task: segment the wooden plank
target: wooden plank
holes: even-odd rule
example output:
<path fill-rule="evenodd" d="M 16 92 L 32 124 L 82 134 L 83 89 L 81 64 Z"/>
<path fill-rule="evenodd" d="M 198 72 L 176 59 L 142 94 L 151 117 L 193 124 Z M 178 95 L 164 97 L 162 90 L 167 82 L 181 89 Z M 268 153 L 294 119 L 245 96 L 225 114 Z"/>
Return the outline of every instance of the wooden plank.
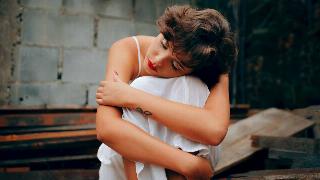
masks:
<path fill-rule="evenodd" d="M 320 148 L 319 150 L 320 144 L 320 140 L 318 139 L 302 138 L 286 137 L 282 137 L 262 136 L 252 135 L 251 138 L 253 147 L 269 148 L 273 148 L 282 150 L 297 151 L 309 153 L 320 153 Z"/>
<path fill-rule="evenodd" d="M 0 118 L 0 128 L 9 127 L 20 127 L 41 126 L 48 126 L 69 125 L 90 124 L 94 124 L 95 122 L 95 116 L 96 116 L 95 112 L 83 112 L 81 113 L 43 113 L 13 114 L 1 115 Z"/>
<path fill-rule="evenodd" d="M 66 170 L 58 170 L 38 171 L 33 171 L 25 173 L 0 173 L 0 179 L 7 180 L 21 180 L 19 179 L 28 180 L 42 180 L 46 179 L 55 180 L 71 180 L 69 179 L 78 180 L 98 180 L 99 178 L 98 169 L 70 169 Z"/>
<path fill-rule="evenodd" d="M 296 168 L 309 168 L 320 167 L 320 154 L 313 154 L 302 152 L 292 151 L 288 151 L 276 149 L 269 149 L 268 158 L 271 160 L 279 160 L 282 162 L 289 162 L 289 166 L 287 167 Z"/>
<path fill-rule="evenodd" d="M 73 137 L 90 136 L 96 137 L 96 131 L 95 129 L 93 130 L 81 130 L 77 131 L 59 132 L 51 132 L 39 133 L 35 133 L 19 135 L 13 135 L 15 134 L 10 135 L 6 135 L 0 136 L 0 142 L 6 142 L 23 141 L 40 139 L 59 138 L 69 137 Z"/>
<path fill-rule="evenodd" d="M 315 122 L 316 123 L 314 127 L 313 128 L 313 132 L 314 138 L 319 139 L 320 137 L 320 106 L 318 105 L 316 106 L 311 106 L 304 108 L 300 109 L 296 109 L 292 111 L 294 114 L 305 117 L 307 119 L 309 119 Z"/>
<path fill-rule="evenodd" d="M 0 153 L 7 152 L 13 152 L 16 150 L 20 151 L 24 150 L 33 149 L 31 150 L 43 149 L 54 148 L 58 149 L 63 146 L 64 148 L 71 147 L 82 144 L 81 146 L 83 147 L 87 147 L 89 146 L 93 147 L 97 146 L 101 144 L 96 138 L 96 136 L 86 136 L 82 137 L 67 137 L 63 138 L 59 137 L 59 138 L 44 139 L 40 139 L 24 141 L 4 142 L 0 143 Z"/>
<path fill-rule="evenodd" d="M 14 172 L 20 172 L 20 173 L 24 172 L 28 172 L 30 171 L 30 167 L 10 167 L 8 168 L 0 168 L 0 172 L 12 173 L 12 172 L 16 173 Z"/>
<path fill-rule="evenodd" d="M 291 151 L 287 150 L 273 149 L 272 148 L 268 150 L 268 158 L 273 159 L 302 159 L 307 158 L 311 159 L 312 158 L 316 159 L 320 159 L 320 154 L 312 154 L 304 152 Z"/>
<path fill-rule="evenodd" d="M 95 124 L 81 124 L 79 125 L 75 125 L 57 126 L 50 126 L 46 127 L 40 126 L 41 127 L 36 127 L 10 128 L 4 128 L 0 130 L 0 135 L 19 134 L 35 133 L 40 132 L 48 132 L 67 131 L 83 130 L 90 129 L 96 129 Z"/>
<path fill-rule="evenodd" d="M 30 165 L 31 164 L 48 163 L 66 161 L 86 160 L 97 160 L 98 162 L 97 155 L 95 154 L 88 154 L 84 155 L 73 155 L 53 157 L 44 157 L 38 158 L 22 159 L 4 160 L 0 161 L 0 165 L 1 167 L 12 166 Z"/>
<path fill-rule="evenodd" d="M 94 106 L 71 105 L 64 105 L 52 106 L 44 105 L 46 106 L 40 105 L 29 106 L 23 105 L 4 105 L 0 106 L 0 114 L 12 114 L 31 113 L 29 112 L 38 113 L 43 113 L 62 112 L 96 112 L 96 107 Z"/>
<path fill-rule="evenodd" d="M 320 168 L 304 168 L 302 169 L 291 169 L 271 170 L 267 170 L 251 171 L 247 173 L 236 174 L 230 175 L 230 179 L 320 179 Z"/>
<path fill-rule="evenodd" d="M 293 135 L 313 125 L 313 123 L 301 117 L 285 111 L 273 108 L 271 108 L 231 125 L 226 136 L 224 140 L 221 144 L 221 155 L 220 160 L 215 169 L 215 175 L 234 166 L 247 159 L 262 148 L 252 147 L 250 138 L 252 134 L 265 135 L 270 135 L 282 137 L 285 137 Z"/>

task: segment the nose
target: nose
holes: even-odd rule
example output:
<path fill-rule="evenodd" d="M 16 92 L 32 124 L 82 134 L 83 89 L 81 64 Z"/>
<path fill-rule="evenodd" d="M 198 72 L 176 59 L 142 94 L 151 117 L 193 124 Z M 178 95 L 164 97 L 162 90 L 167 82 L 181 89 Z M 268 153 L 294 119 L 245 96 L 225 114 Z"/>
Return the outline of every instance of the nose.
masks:
<path fill-rule="evenodd" d="M 163 59 L 159 58 L 155 58 L 155 61 L 153 62 L 154 66 L 158 67 L 162 66 Z"/>
<path fill-rule="evenodd" d="M 160 67 L 164 65 L 166 60 L 167 59 L 168 59 L 169 54 L 167 53 L 161 53 L 159 54 L 155 57 L 154 62 L 153 62 L 155 66 Z"/>

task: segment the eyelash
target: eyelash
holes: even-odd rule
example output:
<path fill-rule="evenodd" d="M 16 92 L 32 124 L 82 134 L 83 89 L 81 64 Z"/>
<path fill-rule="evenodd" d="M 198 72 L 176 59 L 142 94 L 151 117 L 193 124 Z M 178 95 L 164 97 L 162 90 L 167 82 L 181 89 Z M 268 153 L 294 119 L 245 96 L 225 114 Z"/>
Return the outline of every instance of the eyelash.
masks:
<path fill-rule="evenodd" d="M 171 65 L 173 70 L 175 71 L 179 71 L 179 67 L 178 69 L 174 64 L 174 61 L 172 61 Z M 164 41 L 166 41 L 166 39 L 162 39 L 164 40 L 161 40 L 161 44 L 164 49 L 165 49 L 169 48 L 164 44 Z"/>
<path fill-rule="evenodd" d="M 171 64 L 173 70 L 176 71 L 180 70 L 175 66 L 173 60 Z"/>
<path fill-rule="evenodd" d="M 162 39 L 164 40 L 161 40 L 161 44 L 164 49 L 167 49 L 167 47 L 164 43 L 163 41 L 166 39 Z"/>

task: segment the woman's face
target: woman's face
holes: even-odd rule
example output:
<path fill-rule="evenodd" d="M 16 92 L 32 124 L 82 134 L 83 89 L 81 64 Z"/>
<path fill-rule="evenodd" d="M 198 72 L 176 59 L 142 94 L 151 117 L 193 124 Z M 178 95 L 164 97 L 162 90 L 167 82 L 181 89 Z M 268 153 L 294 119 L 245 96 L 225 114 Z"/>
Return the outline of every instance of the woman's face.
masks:
<path fill-rule="evenodd" d="M 146 71 L 148 75 L 160 77 L 166 77 L 168 78 L 182 76 L 191 73 L 192 69 L 189 68 L 183 65 L 182 60 L 188 56 L 184 55 L 179 55 L 179 58 L 175 55 L 172 53 L 172 49 L 169 43 L 164 37 L 161 33 L 153 40 L 146 53 L 145 58 L 143 62 L 143 67 L 145 71 Z"/>

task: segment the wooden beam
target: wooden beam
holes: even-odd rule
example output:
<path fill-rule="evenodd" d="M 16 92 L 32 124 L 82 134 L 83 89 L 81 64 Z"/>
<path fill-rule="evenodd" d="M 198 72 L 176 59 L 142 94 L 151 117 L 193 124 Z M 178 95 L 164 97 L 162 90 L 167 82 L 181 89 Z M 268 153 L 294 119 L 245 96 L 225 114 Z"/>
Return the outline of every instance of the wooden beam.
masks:
<path fill-rule="evenodd" d="M 37 127 L 39 126 L 35 127 L 31 126 L 32 127 L 14 128 L 5 128 L 1 129 L 0 134 L 0 135 L 19 134 L 35 133 L 42 132 L 51 132 L 64 131 L 68 131 L 83 130 L 94 129 L 96 128 L 95 124 L 82 124 L 78 125 L 74 125 L 58 126 L 48 126 L 42 127 L 44 126 Z"/>
<path fill-rule="evenodd" d="M 25 173 L 0 173 L 0 179 L 6 180 L 9 179 L 13 180 L 14 179 L 19 180 L 17 179 L 30 180 L 41 180 L 45 179 L 56 180 L 67 180 L 71 179 L 76 180 L 98 180 L 99 176 L 98 169 L 69 169 L 67 170 L 50 170 L 44 171 L 46 170 L 40 171 L 33 171 Z"/>
<path fill-rule="evenodd" d="M 44 139 L 40 139 L 32 140 L 22 141 L 4 142 L 0 143 L 0 153 L 3 152 L 14 152 L 17 150 L 19 151 L 31 149 L 31 150 L 46 149 L 50 149 L 54 148 L 59 149 L 63 146 L 65 148 L 76 146 L 78 144 L 83 144 L 80 146 L 85 147 L 89 147 L 87 146 L 95 147 L 102 143 L 96 139 L 96 136 L 85 136 L 83 137 L 67 137 L 63 138 L 59 137 L 59 138 Z"/>
<path fill-rule="evenodd" d="M 31 113 L 29 112 L 36 113 L 47 113 L 66 112 L 96 112 L 96 107 L 92 106 L 85 106 L 75 105 L 51 106 L 45 105 L 47 106 L 36 106 L 38 105 L 33 106 L 17 105 L 18 106 L 12 105 L 2 105 L 4 106 L 0 106 L 0 114 L 14 114 Z"/>
<path fill-rule="evenodd" d="M 69 156 L 71 155 L 66 156 L 50 157 L 33 158 L 27 159 L 20 159 L 8 160 L 4 160 L 0 161 L 0 165 L 1 167 L 12 166 L 17 166 L 34 164 L 56 162 L 67 161 L 86 160 L 97 160 L 98 162 L 97 155 L 95 154 L 91 154 L 87 155 L 75 155 Z"/>
<path fill-rule="evenodd" d="M 316 153 L 320 154 L 320 148 L 319 150 L 320 144 L 320 140 L 318 139 L 303 138 L 287 137 L 280 137 L 266 136 L 252 135 L 251 138 L 253 147 L 270 148 L 292 151 L 296 151 L 308 153 Z"/>
<path fill-rule="evenodd" d="M 233 179 L 320 179 L 320 168 L 306 168 L 302 169 L 291 169 L 271 170 L 267 170 L 251 171 L 247 173 L 235 174 L 231 175 L 230 178 Z"/>
<path fill-rule="evenodd" d="M 93 130 L 83 130 L 75 131 L 59 132 L 55 132 L 35 133 L 19 135 L 13 135 L 15 134 L 9 135 L 0 136 L 0 143 L 3 142 L 25 141 L 29 140 L 44 139 L 56 138 L 73 137 L 82 137 L 87 136 L 96 137 L 96 131 L 95 129 Z"/>
<path fill-rule="evenodd" d="M 274 149 L 272 148 L 268 150 L 268 158 L 273 159 L 302 159 L 310 157 L 311 158 L 320 159 L 320 154 L 313 154 L 304 152 L 292 151 L 286 150 Z"/>
<path fill-rule="evenodd" d="M 275 149 L 269 149 L 268 156 L 268 157 L 271 161 L 278 160 L 281 162 L 289 162 L 289 166 L 287 167 L 296 168 L 309 168 L 320 167 L 320 154 L 312 154 L 303 152 L 291 151 Z"/>
<path fill-rule="evenodd" d="M 1 115 L 0 118 L 0 128 L 19 127 L 40 126 L 50 126 L 69 125 L 90 124 L 94 124 L 95 122 L 95 116 L 96 116 L 94 112 L 84 112 L 80 113 L 43 113 L 15 114 Z"/>
<path fill-rule="evenodd" d="M 250 138 L 252 134 L 265 135 L 271 135 L 282 137 L 286 137 L 291 136 L 307 128 L 312 126 L 314 123 L 307 120 L 302 117 L 295 115 L 289 112 L 273 108 L 271 108 L 256 114 L 250 117 L 240 121 L 230 126 L 227 134 L 224 140 L 220 145 L 221 149 L 221 156 L 219 161 L 215 169 L 215 174 L 218 174 L 244 161 L 254 154 L 263 148 L 252 147 Z"/>

